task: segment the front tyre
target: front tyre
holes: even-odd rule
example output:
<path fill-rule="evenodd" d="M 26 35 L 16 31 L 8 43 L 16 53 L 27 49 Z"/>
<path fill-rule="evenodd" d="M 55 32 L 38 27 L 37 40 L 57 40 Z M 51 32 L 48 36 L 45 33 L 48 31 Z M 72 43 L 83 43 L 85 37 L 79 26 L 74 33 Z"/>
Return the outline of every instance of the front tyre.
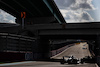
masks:
<path fill-rule="evenodd" d="M 59 62 L 62 64 L 64 64 L 64 61 Z"/>

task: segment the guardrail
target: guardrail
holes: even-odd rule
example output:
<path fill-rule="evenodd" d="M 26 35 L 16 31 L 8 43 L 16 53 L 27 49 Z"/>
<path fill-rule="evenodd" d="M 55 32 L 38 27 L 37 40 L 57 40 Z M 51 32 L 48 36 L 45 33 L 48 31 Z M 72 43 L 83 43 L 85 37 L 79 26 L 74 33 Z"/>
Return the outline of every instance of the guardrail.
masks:
<path fill-rule="evenodd" d="M 69 47 L 73 46 L 75 44 L 70 44 L 68 45 L 63 47 L 56 50 L 51 51 L 50 54 L 51 57 L 56 55 L 60 53 Z"/>

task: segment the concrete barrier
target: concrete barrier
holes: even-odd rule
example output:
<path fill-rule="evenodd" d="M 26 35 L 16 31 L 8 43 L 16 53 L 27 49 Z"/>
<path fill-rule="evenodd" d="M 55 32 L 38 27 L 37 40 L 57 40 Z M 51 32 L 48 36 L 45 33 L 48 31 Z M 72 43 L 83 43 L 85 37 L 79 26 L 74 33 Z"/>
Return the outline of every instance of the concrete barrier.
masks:
<path fill-rule="evenodd" d="M 33 60 L 33 53 L 25 53 L 25 60 Z"/>
<path fill-rule="evenodd" d="M 6 62 L 17 61 L 21 61 L 25 60 L 25 53 L 20 53 L 8 52 L 0 52 L 0 61 L 4 62 L 8 61 Z"/>
<path fill-rule="evenodd" d="M 66 49 L 76 44 L 70 44 L 68 45 L 63 47 L 56 50 L 51 51 L 50 54 L 51 57 L 56 55 L 60 53 Z"/>

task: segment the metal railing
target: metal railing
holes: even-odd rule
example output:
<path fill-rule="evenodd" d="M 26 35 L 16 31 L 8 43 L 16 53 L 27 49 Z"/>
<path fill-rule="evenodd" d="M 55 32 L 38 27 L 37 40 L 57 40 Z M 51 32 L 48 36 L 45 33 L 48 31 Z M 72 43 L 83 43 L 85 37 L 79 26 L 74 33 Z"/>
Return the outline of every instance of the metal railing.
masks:
<path fill-rule="evenodd" d="M 32 52 L 32 46 L 33 46 L 36 39 L 37 38 L 29 37 L 20 35 L 5 33 L 0 33 L 0 52 Z"/>

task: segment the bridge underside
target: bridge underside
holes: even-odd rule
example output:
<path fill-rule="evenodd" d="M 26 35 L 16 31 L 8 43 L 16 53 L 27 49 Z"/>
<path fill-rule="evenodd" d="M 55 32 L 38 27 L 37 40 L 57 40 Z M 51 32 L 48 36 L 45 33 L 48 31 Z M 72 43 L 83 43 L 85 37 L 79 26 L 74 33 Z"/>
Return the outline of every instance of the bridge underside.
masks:
<path fill-rule="evenodd" d="M 21 12 L 26 12 L 25 24 L 27 25 L 30 24 L 28 25 L 35 24 L 42 24 L 47 22 L 48 24 L 48 22 L 51 23 L 49 22 L 54 23 L 58 23 L 63 24 L 61 23 L 66 23 L 62 15 L 56 5 L 54 1 L 50 0 L 23 0 L 25 1 L 21 0 L 8 0 L 10 1 L 6 0 L 0 0 L 0 9 L 2 9 L 7 12 L 11 14 L 12 15 L 18 19 L 16 19 L 16 23 L 22 24 L 21 23 Z"/>
<path fill-rule="evenodd" d="M 77 39 L 90 40 L 95 40 L 97 37 L 97 35 L 42 35 L 39 37 L 42 37 L 50 39 L 59 39 L 57 40 L 62 39 L 76 39 L 77 41 Z"/>

